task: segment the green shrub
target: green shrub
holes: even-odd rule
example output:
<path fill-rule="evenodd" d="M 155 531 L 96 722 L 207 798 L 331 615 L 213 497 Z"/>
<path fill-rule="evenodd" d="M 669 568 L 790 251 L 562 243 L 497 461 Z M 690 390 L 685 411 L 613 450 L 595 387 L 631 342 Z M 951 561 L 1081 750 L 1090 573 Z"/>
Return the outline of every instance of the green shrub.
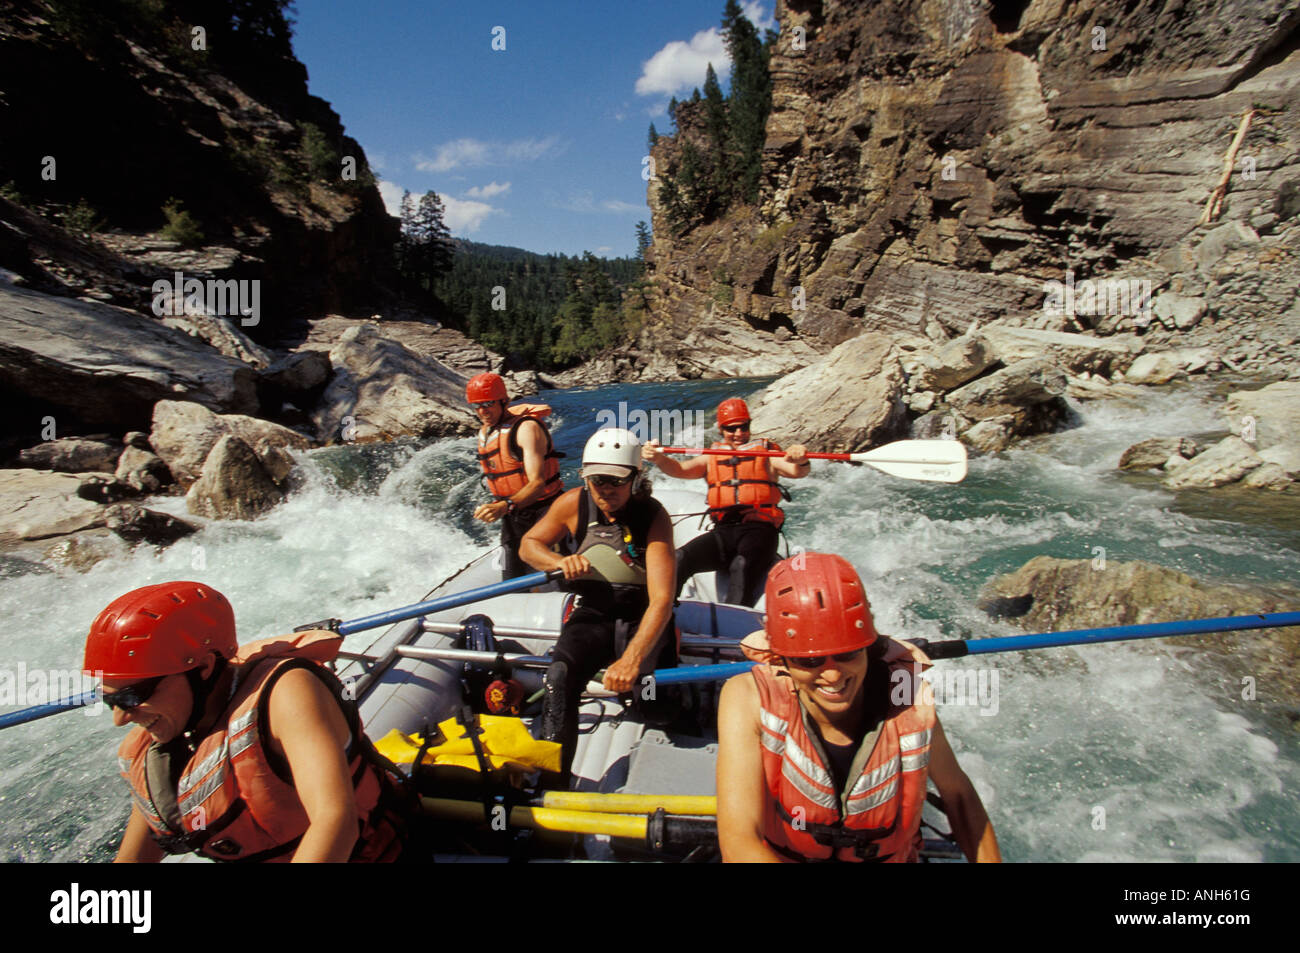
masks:
<path fill-rule="evenodd" d="M 302 135 L 302 148 L 311 178 L 326 182 L 337 182 L 340 172 L 340 155 L 320 128 L 311 123 L 304 123 Z"/>
<path fill-rule="evenodd" d="M 184 209 L 181 201 L 175 198 L 170 198 L 161 210 L 168 221 L 162 230 L 163 236 L 187 248 L 200 246 L 205 238 L 202 230 L 190 213 Z"/>
<path fill-rule="evenodd" d="M 87 203 L 85 199 L 81 198 L 76 205 L 64 211 L 61 216 L 64 227 L 72 231 L 88 233 L 94 233 L 102 230 L 105 223 L 94 208 Z"/>

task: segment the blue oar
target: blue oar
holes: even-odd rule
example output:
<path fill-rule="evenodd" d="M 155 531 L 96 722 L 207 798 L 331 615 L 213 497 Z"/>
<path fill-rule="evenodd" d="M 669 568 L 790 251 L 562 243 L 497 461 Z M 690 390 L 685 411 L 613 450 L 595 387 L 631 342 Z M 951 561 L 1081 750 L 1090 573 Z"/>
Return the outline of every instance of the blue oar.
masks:
<path fill-rule="evenodd" d="M 522 590 L 562 577 L 564 571 L 557 569 L 547 572 L 539 572 L 470 590 L 407 606 L 346 622 L 330 619 L 297 627 L 295 631 L 320 628 L 327 629 L 346 635 L 374 628 Z M 6 728 L 93 703 L 98 698 L 98 692 L 92 691 L 56 701 L 0 715 L 0 729 Z"/>
<path fill-rule="evenodd" d="M 920 645 L 931 659 L 955 658 L 962 656 L 1106 642 L 1300 625 L 1300 612 L 1279 613 L 1086 629 L 972 640 L 954 640 Z M 752 668 L 756 662 L 738 662 L 660 670 L 652 673 L 656 685 L 679 684 L 700 681 L 724 680 Z"/>

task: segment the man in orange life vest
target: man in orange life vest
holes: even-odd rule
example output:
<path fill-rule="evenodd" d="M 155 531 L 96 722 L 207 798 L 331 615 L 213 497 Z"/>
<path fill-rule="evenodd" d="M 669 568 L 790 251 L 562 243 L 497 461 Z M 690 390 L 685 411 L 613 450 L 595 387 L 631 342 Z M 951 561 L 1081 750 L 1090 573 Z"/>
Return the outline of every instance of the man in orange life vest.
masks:
<path fill-rule="evenodd" d="M 533 409 L 529 404 L 509 411 L 505 383 L 499 375 L 486 373 L 473 377 L 467 384 L 467 399 L 482 424 L 478 437 L 478 458 L 489 488 L 495 499 L 476 508 L 474 518 L 487 523 L 502 521 L 501 543 L 504 557 L 503 579 L 511 579 L 533 571 L 521 559 L 518 552 L 520 541 L 565 489 L 559 471 L 559 459 L 546 426 L 528 412 Z"/>
<path fill-rule="evenodd" d="M 388 861 L 401 854 L 404 825 L 393 769 L 372 748 L 341 683 L 318 663 L 336 656 L 343 637 L 332 633 L 309 632 L 237 646 L 233 610 L 222 594 L 198 582 L 174 582 L 140 588 L 116 599 L 95 618 L 85 648 L 84 669 L 103 675 L 103 700 L 114 712 L 115 725 L 135 724 L 118 751 L 119 767 L 132 792 L 133 806 L 116 862 L 158 862 L 165 853 L 197 852 L 217 861 Z"/>
<path fill-rule="evenodd" d="M 703 477 L 707 480 L 709 515 L 717 525 L 711 532 L 696 537 L 677 551 L 677 585 L 679 593 L 687 578 L 697 573 L 725 569 L 729 571 L 728 593 L 719 593 L 728 603 L 752 606 L 758 601 L 766 574 L 777 558 L 778 534 L 784 520 L 778 474 L 795 480 L 809 475 L 810 466 L 804 445 L 791 446 L 784 458 L 772 457 L 702 455 L 680 462 L 660 452 L 658 444 L 652 441 L 643 446 L 643 458 L 658 465 L 667 476 L 686 479 Z M 717 408 L 717 419 L 724 441 L 714 443 L 711 448 L 781 450 L 780 446 L 771 440 L 750 438 L 750 412 L 742 399 L 734 398 L 723 401 Z"/>
<path fill-rule="evenodd" d="M 719 704 L 718 833 L 724 861 L 916 861 L 921 840 L 920 823 L 929 777 L 944 801 L 953 835 L 969 861 L 1000 862 L 996 836 L 977 792 L 957 762 L 936 717 L 932 694 L 919 673 L 930 663 L 918 648 L 877 635 L 862 584 L 851 564 L 839 556 L 807 552 L 777 564 L 767 578 L 765 628 L 742 641 L 745 654 L 761 664 L 724 684 Z"/>

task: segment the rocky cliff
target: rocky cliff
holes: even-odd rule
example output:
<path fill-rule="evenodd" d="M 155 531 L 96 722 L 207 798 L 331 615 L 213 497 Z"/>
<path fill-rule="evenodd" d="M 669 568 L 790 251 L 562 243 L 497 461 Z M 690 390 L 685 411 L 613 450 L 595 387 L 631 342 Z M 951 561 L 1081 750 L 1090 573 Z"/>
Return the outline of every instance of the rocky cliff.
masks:
<path fill-rule="evenodd" d="M 772 55 L 773 107 L 768 123 L 760 207 L 736 209 L 681 236 L 672 234 L 659 208 L 656 181 L 647 189 L 654 220 L 653 275 L 657 308 L 634 350 L 644 374 L 657 376 L 668 366 L 684 377 L 733 373 L 716 362 L 737 341 L 745 342 L 748 373 L 783 373 L 867 329 L 949 340 L 977 322 L 1100 335 L 1138 334 L 1149 352 L 1196 344 L 1213 349 L 1215 366 L 1282 377 L 1295 372 L 1300 332 L 1300 118 L 1294 100 L 1300 81 L 1300 13 L 1289 0 L 1223 0 L 1194 4 L 1156 0 L 1020 0 L 896 0 L 863 4 L 834 0 L 777 0 L 781 36 Z M 1208 224 L 1201 219 L 1242 125 L 1221 210 Z M 653 150 L 660 177 L 674 174 L 676 142 L 666 137 Z"/>

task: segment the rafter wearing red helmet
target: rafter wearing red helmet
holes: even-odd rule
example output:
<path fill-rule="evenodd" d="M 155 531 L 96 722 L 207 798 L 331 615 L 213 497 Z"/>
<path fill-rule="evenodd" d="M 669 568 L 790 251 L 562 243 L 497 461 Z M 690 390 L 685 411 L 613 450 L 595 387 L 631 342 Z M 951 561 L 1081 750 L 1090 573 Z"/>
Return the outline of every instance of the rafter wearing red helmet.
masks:
<path fill-rule="evenodd" d="M 681 462 L 661 452 L 658 443 L 651 441 L 643 447 L 644 460 L 655 463 L 667 476 L 686 479 L 704 477 L 708 484 L 709 515 L 716 525 L 713 530 L 695 538 L 677 551 L 677 578 L 678 594 L 687 579 L 698 573 L 726 569 L 729 574 L 728 592 L 723 597 L 727 603 L 753 606 L 761 594 L 766 574 L 777 559 L 779 529 L 785 520 L 780 504 L 785 494 L 778 478 L 800 479 L 811 472 L 804 445 L 792 445 L 783 458 L 773 457 L 702 455 Z M 745 402 L 737 397 L 722 401 L 717 408 L 717 421 L 723 440 L 714 443 L 710 449 L 751 450 L 782 450 L 774 441 L 750 436 L 750 412 Z"/>
<path fill-rule="evenodd" d="M 929 660 L 911 644 L 878 635 L 860 579 L 851 565 L 839 556 L 809 552 L 779 563 L 767 577 L 765 629 L 745 639 L 746 654 L 763 664 L 725 683 L 720 700 L 717 775 L 719 841 L 725 861 L 917 861 L 927 781 L 933 781 L 944 801 L 954 835 L 969 861 L 1001 861 L 996 836 L 976 790 L 959 766 L 938 722 L 931 693 L 919 675 Z"/>
<path fill-rule="evenodd" d="M 230 861 L 371 861 L 395 859 L 400 852 L 403 827 L 392 769 L 373 749 L 363 733 L 356 710 L 336 678 L 318 663 L 336 656 L 342 637 L 317 631 L 238 647 L 233 610 L 223 594 L 198 582 L 175 582 L 139 588 L 115 600 L 94 619 L 85 647 L 84 669 L 103 676 L 103 696 L 118 726 L 135 725 L 117 752 L 122 774 L 133 792 L 133 807 L 117 857 L 117 862 L 160 861 L 165 853 L 198 852 L 211 859 Z"/>
<path fill-rule="evenodd" d="M 473 517 L 487 523 L 500 521 L 502 528 L 501 543 L 504 556 L 503 579 L 511 579 L 531 571 L 518 554 L 520 541 L 565 489 L 559 471 L 560 454 L 555 451 L 550 434 L 541 419 L 550 413 L 550 408 L 540 404 L 520 404 L 509 408 L 505 382 L 498 374 L 484 373 L 471 378 L 467 385 L 466 397 L 482 425 L 478 435 L 478 459 L 488 489 L 495 500 L 476 507 Z"/>

